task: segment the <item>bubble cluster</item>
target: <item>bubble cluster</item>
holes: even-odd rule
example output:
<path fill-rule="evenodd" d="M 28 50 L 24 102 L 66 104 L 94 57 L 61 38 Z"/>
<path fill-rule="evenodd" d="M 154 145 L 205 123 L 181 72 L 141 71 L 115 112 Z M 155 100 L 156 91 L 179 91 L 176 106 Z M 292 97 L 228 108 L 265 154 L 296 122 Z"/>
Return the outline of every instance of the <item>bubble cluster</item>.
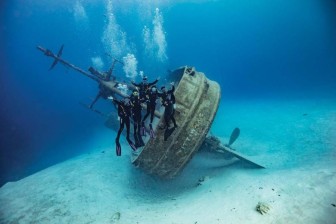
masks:
<path fill-rule="evenodd" d="M 93 65 L 93 66 L 99 70 L 103 69 L 104 65 L 104 63 L 101 57 L 97 56 L 98 57 L 93 57 L 92 56 L 91 61 Z"/>
<path fill-rule="evenodd" d="M 129 52 L 127 55 L 123 57 L 123 62 L 124 64 L 123 69 L 126 75 L 126 77 L 134 79 L 137 75 L 137 68 L 138 62 L 136 58 L 133 54 L 129 54 Z"/>
<path fill-rule="evenodd" d="M 80 1 L 76 1 L 76 2 L 73 9 L 74 17 L 77 22 L 85 20 L 87 20 L 87 18 L 88 18 L 84 7 Z"/>

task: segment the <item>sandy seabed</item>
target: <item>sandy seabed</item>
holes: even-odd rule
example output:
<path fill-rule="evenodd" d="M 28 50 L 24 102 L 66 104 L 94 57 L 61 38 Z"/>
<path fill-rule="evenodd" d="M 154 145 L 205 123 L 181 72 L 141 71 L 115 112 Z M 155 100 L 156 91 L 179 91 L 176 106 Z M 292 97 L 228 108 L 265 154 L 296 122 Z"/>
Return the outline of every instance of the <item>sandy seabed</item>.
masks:
<path fill-rule="evenodd" d="M 113 142 L 109 148 L 93 148 L 91 152 L 53 166 L 18 181 L 5 184 L 0 190 L 0 223 L 94 223 L 147 224 L 154 223 L 181 224 L 251 223 L 336 224 L 336 100 L 317 100 L 267 101 L 246 101 L 230 102 L 223 99 L 211 131 L 225 143 L 234 127 L 241 128 L 241 135 L 232 148 L 268 168 L 256 169 L 236 159 L 227 160 L 218 154 L 204 151 L 197 153 L 180 175 L 172 180 L 162 180 L 148 175 L 133 166 L 130 161 L 130 148 L 124 143 L 121 157 L 116 157 Z M 256 206 L 260 201 L 269 207 L 269 211 L 263 215 L 256 211 Z"/>

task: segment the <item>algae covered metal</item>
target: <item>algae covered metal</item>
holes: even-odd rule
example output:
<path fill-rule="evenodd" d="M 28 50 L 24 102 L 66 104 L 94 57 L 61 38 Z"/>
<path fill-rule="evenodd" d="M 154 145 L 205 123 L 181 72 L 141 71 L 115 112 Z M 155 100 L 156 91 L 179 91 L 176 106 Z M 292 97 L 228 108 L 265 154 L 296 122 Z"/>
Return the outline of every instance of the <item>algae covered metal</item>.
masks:
<path fill-rule="evenodd" d="M 188 67 L 184 67 L 182 76 L 175 91 L 176 103 L 175 120 L 177 121 L 178 127 L 166 141 L 165 138 L 165 130 L 161 130 L 160 128 L 156 128 L 156 138 L 149 140 L 138 157 L 133 160 L 134 164 L 150 173 L 163 177 L 171 178 L 178 174 L 192 157 L 195 152 L 200 148 L 211 126 L 217 111 L 220 99 L 220 87 L 217 82 L 209 80 L 203 73 L 193 70 L 193 72 L 188 72 Z M 164 119 L 162 116 L 158 124 L 164 124 Z"/>

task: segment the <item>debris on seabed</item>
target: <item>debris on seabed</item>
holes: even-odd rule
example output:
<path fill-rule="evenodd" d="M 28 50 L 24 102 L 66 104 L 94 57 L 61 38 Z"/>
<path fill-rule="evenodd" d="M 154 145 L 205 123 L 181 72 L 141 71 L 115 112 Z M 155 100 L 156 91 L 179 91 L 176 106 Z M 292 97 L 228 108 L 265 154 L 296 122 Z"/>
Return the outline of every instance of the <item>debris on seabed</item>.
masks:
<path fill-rule="evenodd" d="M 204 182 L 208 180 L 209 180 L 209 176 L 204 176 L 200 178 L 199 179 L 197 183 L 197 186 L 199 186 L 203 184 L 203 182 Z"/>
<path fill-rule="evenodd" d="M 269 205 L 266 205 L 268 204 L 262 202 L 258 202 L 257 207 L 256 205 L 256 210 L 263 215 L 267 213 L 270 209 Z"/>
<path fill-rule="evenodd" d="M 117 212 L 113 214 L 112 219 L 111 217 L 112 223 L 113 223 L 119 220 L 120 220 L 121 214 L 120 212 Z"/>

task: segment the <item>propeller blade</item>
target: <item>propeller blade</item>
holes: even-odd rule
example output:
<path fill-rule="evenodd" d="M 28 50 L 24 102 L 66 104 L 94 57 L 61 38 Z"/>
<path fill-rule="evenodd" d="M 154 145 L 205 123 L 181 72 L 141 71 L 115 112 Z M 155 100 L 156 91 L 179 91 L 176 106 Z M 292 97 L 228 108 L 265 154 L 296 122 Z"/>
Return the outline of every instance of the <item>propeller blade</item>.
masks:
<path fill-rule="evenodd" d="M 240 134 L 240 130 L 239 128 L 235 128 L 231 134 L 229 141 L 228 146 L 231 146 L 236 140 L 239 136 Z"/>

